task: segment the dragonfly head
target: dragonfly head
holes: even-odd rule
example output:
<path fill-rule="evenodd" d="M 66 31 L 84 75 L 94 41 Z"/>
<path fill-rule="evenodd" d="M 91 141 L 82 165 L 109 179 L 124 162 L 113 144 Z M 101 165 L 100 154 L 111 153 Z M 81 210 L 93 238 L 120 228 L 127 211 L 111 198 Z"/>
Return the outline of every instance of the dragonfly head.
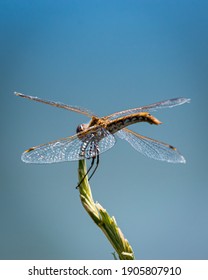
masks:
<path fill-rule="evenodd" d="M 81 124 L 77 126 L 76 133 L 79 133 L 84 131 L 88 128 L 88 124 Z"/>

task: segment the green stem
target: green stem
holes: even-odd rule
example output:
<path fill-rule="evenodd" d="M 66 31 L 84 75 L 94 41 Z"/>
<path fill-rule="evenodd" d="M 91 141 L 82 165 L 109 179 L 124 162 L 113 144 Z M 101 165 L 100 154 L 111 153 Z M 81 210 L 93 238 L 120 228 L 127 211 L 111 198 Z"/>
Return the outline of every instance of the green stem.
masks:
<path fill-rule="evenodd" d="M 118 226 L 114 217 L 110 217 L 106 210 L 98 203 L 95 203 L 93 199 L 92 194 L 88 180 L 87 175 L 79 186 L 80 198 L 83 206 L 95 223 L 103 232 L 117 253 L 120 260 L 131 260 L 135 259 L 133 251 L 128 241 L 124 236 Z M 80 183 L 87 171 L 86 166 L 86 160 L 79 160 L 78 178 Z"/>

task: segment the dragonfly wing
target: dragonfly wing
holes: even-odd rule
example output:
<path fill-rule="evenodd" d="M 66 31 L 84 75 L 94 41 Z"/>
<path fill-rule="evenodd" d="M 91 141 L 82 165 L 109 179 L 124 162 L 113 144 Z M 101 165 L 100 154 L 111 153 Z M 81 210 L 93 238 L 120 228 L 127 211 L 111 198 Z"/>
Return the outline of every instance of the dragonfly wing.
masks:
<path fill-rule="evenodd" d="M 97 141 L 96 134 L 91 133 L 80 133 L 79 136 L 77 135 L 60 139 L 56 141 L 30 148 L 23 153 L 21 158 L 23 162 L 30 163 L 52 163 L 68 161 L 74 161 L 86 158 L 90 158 L 96 156 L 98 152 L 102 153 L 111 148 L 115 143 L 115 137 L 106 130 L 102 128 L 102 139 Z M 94 146 L 98 147 L 98 150 L 92 150 L 96 147 Z M 84 149 L 84 153 L 80 152 Z"/>
<path fill-rule="evenodd" d="M 82 144 L 82 142 L 75 134 L 75 136 L 63 138 L 56 141 L 50 142 L 49 143 L 30 148 L 23 153 L 21 158 L 23 162 L 30 163 L 51 163 L 67 161 L 72 161 L 82 159 L 85 157 L 81 156 L 80 155 L 80 148 Z"/>
<path fill-rule="evenodd" d="M 113 115 L 108 116 L 109 119 L 114 119 L 131 114 L 137 113 L 140 112 L 148 112 L 155 111 L 159 109 L 161 109 L 170 108 L 190 102 L 190 99 L 180 97 L 182 98 L 175 98 L 159 102 L 149 105 L 132 109 L 126 110 L 112 114 Z"/>
<path fill-rule="evenodd" d="M 15 92 L 14 94 L 21 97 L 38 102 L 50 105 L 56 107 L 64 109 L 75 112 L 88 116 L 88 117 L 92 117 L 94 115 L 90 110 L 86 109 L 76 106 L 69 105 L 58 102 L 50 101 L 42 99 L 37 97 L 26 95 L 21 93 Z"/>
<path fill-rule="evenodd" d="M 100 128 L 101 132 L 102 138 L 98 143 L 99 147 L 99 153 L 102 153 L 108 150 L 113 147 L 116 142 L 116 140 L 113 134 L 112 134 L 107 130 L 103 128 Z"/>
<path fill-rule="evenodd" d="M 168 144 L 151 139 L 136 133 L 128 129 L 124 128 L 116 133 L 116 135 L 120 138 L 129 142 L 132 147 L 144 155 L 157 160 L 165 161 L 173 163 L 184 163 L 186 162 L 184 157 L 172 146 Z"/>

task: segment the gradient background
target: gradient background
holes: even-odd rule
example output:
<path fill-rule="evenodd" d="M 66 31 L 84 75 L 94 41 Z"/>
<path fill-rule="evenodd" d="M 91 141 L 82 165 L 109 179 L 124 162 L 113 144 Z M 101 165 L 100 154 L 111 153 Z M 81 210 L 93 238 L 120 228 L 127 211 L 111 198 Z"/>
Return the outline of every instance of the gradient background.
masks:
<path fill-rule="evenodd" d="M 207 147 L 208 55 L 208 1 L 166 1 L 97 1 L 38 1 L 0 1 L 0 33 L 1 39 L 0 50 L 1 108 L 0 213 L 0 259 L 112 259 L 113 249 L 100 231 L 90 219 L 80 204 L 78 192 L 75 188 L 77 181 L 77 162 L 73 162 L 49 165 L 29 165 L 21 162 L 20 155 L 26 149 L 32 146 L 74 134 L 77 124 L 89 121 L 83 116 L 19 98 L 13 95 L 14 91 L 88 108 L 100 116 L 124 109 L 145 105 L 158 101 L 180 96 L 192 98 L 192 103 L 172 109 L 157 111 L 154 115 L 162 121 L 163 125 L 155 127 L 144 124 L 133 125 L 132 129 L 150 137 L 175 145 L 187 159 L 187 164 L 170 164 L 149 159 L 134 151 L 129 144 L 119 139 L 114 148 L 102 155 L 99 169 L 91 181 L 94 199 L 107 209 L 110 215 L 114 215 L 120 228 L 132 246 L 137 259 L 208 259 L 208 176 Z"/>

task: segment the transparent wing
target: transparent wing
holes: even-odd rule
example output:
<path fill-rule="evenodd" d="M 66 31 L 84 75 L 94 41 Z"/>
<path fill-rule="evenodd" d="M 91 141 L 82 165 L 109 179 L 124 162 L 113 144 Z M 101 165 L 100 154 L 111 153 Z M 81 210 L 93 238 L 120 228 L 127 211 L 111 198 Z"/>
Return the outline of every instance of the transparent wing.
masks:
<path fill-rule="evenodd" d="M 190 99 L 186 98 L 173 98 L 175 99 L 171 99 L 164 101 L 159 102 L 149 105 L 145 106 L 127 110 L 121 111 L 108 116 L 107 117 L 107 118 L 112 119 L 118 118 L 124 116 L 140 112 L 148 112 L 155 111 L 159 109 L 168 108 L 170 108 L 190 102 Z"/>
<path fill-rule="evenodd" d="M 116 133 L 117 136 L 122 139 L 128 141 L 133 148 L 138 151 L 144 155 L 154 159 L 159 160 L 165 161 L 173 163 L 184 163 L 186 162 L 184 157 L 172 146 L 168 144 L 154 140 L 155 139 L 148 138 L 134 132 L 128 129 L 124 128 Z"/>
<path fill-rule="evenodd" d="M 85 157 L 79 155 L 82 142 L 76 135 L 75 136 L 63 138 L 56 141 L 51 142 L 34 147 L 31 148 L 27 150 L 23 153 L 21 158 L 23 162 L 30 163 L 51 163 L 67 161 L 72 161 L 82 159 Z"/>
<path fill-rule="evenodd" d="M 30 96 L 20 93 L 15 92 L 14 94 L 21 97 L 31 100 L 46 104 L 56 107 L 61 108 L 75 112 L 85 115 L 89 117 L 93 116 L 94 114 L 90 111 L 88 109 L 80 108 L 82 107 L 68 105 L 61 103 L 52 101 L 48 101 L 43 99 L 37 98 L 39 97 Z"/>
<path fill-rule="evenodd" d="M 93 143 L 98 143 L 99 153 L 102 153 L 111 148 L 115 143 L 115 137 L 106 130 L 105 130 L 102 138 L 99 142 L 94 135 L 86 132 L 77 134 L 73 136 L 60 139 L 56 141 L 50 142 L 46 144 L 40 145 L 29 149 L 23 153 L 21 158 L 23 162 L 30 163 L 41 163 L 39 164 L 48 163 L 52 163 L 68 161 L 73 161 L 92 157 L 96 155 L 90 150 L 94 147 Z M 85 154 L 80 153 L 83 146 L 84 142 L 88 143 L 85 150 Z"/>
<path fill-rule="evenodd" d="M 102 153 L 108 150 L 113 147 L 116 142 L 116 140 L 114 136 L 107 130 L 103 128 L 101 128 L 103 136 L 103 137 L 98 143 L 99 149 L 99 153 Z"/>

